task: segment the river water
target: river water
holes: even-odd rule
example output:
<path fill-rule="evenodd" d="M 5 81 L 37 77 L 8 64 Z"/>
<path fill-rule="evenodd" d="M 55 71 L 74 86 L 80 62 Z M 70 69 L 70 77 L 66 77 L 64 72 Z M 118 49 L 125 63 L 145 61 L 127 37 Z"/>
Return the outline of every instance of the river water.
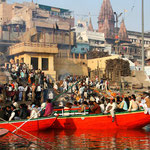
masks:
<path fill-rule="evenodd" d="M 0 149 L 5 150 L 9 149 L 16 150 L 26 150 L 24 149 L 33 150 L 43 149 L 58 150 L 81 150 L 102 149 L 107 150 L 111 149 L 116 150 L 116 149 L 127 150 L 140 150 L 142 149 L 147 150 L 145 149 L 150 150 L 150 131 L 142 130 L 144 129 L 138 130 L 52 130 L 54 129 L 49 130 L 40 132 L 30 132 L 30 135 L 31 134 L 41 139 L 41 140 L 32 137 L 24 133 L 18 132 L 16 136 L 10 133 L 5 136 L 0 138 Z M 28 139 L 30 141 L 28 141 L 24 139 Z"/>

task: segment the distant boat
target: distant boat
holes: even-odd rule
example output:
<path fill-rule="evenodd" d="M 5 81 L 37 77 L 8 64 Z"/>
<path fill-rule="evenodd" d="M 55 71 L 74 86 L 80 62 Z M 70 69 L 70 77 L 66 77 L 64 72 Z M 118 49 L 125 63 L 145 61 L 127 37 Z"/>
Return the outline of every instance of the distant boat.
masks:
<path fill-rule="evenodd" d="M 55 122 L 57 117 L 53 116 L 55 117 L 46 117 L 34 119 L 29 120 L 26 124 L 25 124 L 19 129 L 26 131 L 34 131 L 45 130 L 49 128 L 50 128 L 51 125 Z M 26 120 L 15 120 L 8 122 L 9 121 L 5 122 L 4 121 L 2 122 L 1 120 L 0 124 L 0 128 L 2 128 L 6 129 L 10 131 L 13 131 L 18 127 L 23 124 Z"/>
<path fill-rule="evenodd" d="M 61 113 L 60 114 L 60 109 L 58 110 L 54 110 L 57 115 L 59 110 L 59 115 L 59 116 L 52 126 L 51 127 L 51 128 L 62 129 L 134 129 L 141 128 L 145 126 L 150 123 L 150 115 L 147 115 L 143 113 L 145 112 L 140 110 L 138 111 L 130 112 L 126 112 L 116 113 L 115 116 L 115 120 L 116 121 L 112 122 L 112 118 L 110 114 L 106 115 L 108 114 L 102 115 L 104 114 L 88 114 L 84 113 L 76 115 L 75 109 L 72 109 L 70 110 L 70 114 L 68 109 L 67 111 L 69 112 L 66 114 L 65 113 Z M 63 112 L 65 112 L 64 109 Z M 72 112 L 71 112 L 72 110 L 74 111 Z"/>

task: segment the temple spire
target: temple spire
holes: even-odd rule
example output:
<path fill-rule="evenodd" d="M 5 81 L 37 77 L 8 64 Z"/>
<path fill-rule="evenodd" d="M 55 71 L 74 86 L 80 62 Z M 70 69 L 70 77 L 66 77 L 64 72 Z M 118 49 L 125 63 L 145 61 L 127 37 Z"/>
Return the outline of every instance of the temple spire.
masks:
<path fill-rule="evenodd" d="M 105 18 L 103 26 L 101 30 L 102 34 L 103 32 L 105 36 L 105 38 L 112 38 L 112 35 L 109 23 L 107 18 Z"/>
<path fill-rule="evenodd" d="M 114 14 L 110 1 L 111 0 L 103 0 L 103 1 L 100 12 L 98 20 L 98 24 L 99 28 L 98 30 L 99 32 L 103 32 L 103 28 L 106 28 L 104 27 L 106 22 L 105 19 L 107 19 L 109 25 L 110 31 L 110 36 L 114 35 L 114 27 L 115 23 Z"/>
<path fill-rule="evenodd" d="M 90 18 L 88 28 L 89 31 L 94 31 L 92 23 L 91 16 Z"/>
<path fill-rule="evenodd" d="M 121 23 L 120 28 L 118 35 L 119 35 L 119 40 L 125 41 L 129 41 L 129 40 L 126 28 L 124 21 L 124 18 Z"/>

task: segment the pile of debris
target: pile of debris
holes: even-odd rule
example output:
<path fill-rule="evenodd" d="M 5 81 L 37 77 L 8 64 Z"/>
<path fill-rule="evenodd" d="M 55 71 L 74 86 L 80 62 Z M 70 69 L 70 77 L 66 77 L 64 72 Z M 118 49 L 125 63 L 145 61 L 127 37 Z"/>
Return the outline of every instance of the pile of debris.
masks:
<path fill-rule="evenodd" d="M 96 51 L 89 51 L 87 54 L 88 59 L 100 58 L 109 56 L 108 52 L 104 52 Z"/>
<path fill-rule="evenodd" d="M 111 60 L 107 60 L 106 63 L 106 71 L 105 69 L 106 73 L 106 78 L 113 81 L 119 81 L 121 80 L 121 76 L 130 76 L 131 74 L 131 72 L 129 62 L 122 59 L 109 59 Z"/>

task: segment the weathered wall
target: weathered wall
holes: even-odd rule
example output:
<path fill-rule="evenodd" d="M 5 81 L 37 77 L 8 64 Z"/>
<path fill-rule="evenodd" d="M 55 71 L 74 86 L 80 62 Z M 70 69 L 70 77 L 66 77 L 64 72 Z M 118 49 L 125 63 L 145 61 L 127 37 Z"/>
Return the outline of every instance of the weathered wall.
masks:
<path fill-rule="evenodd" d="M 119 55 L 113 55 L 115 56 L 110 56 L 101 58 L 91 59 L 88 60 L 88 67 L 92 70 L 90 71 L 95 70 L 98 68 L 102 70 L 104 73 L 106 66 L 106 61 L 110 59 L 114 59 L 119 58 Z"/>
<path fill-rule="evenodd" d="M 24 54 L 17 56 L 14 57 L 16 63 L 18 58 L 19 62 L 21 62 L 21 59 L 24 58 L 24 63 L 25 63 L 30 66 L 28 67 L 31 68 L 31 57 L 35 57 L 38 58 L 38 65 L 39 63 L 38 68 L 39 69 L 46 74 L 52 75 L 51 76 L 55 81 L 56 77 L 56 71 L 54 69 L 54 55 L 52 54 L 39 54 L 33 53 L 35 54 L 30 53 Z M 42 58 L 48 58 L 48 64 L 49 62 L 48 66 L 48 70 L 45 71 L 45 70 L 42 70 L 42 66 Z"/>

